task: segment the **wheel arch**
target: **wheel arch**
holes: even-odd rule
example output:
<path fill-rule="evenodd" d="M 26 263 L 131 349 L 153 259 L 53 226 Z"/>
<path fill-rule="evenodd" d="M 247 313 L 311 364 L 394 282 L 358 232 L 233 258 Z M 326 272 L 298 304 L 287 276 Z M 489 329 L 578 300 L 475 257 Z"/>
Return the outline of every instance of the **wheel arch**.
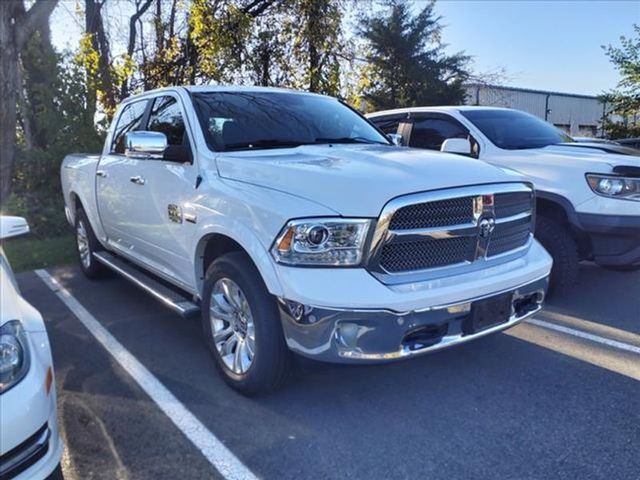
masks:
<path fill-rule="evenodd" d="M 256 267 L 269 291 L 272 295 L 282 295 L 282 290 L 273 263 L 268 253 L 257 239 L 247 232 L 240 235 L 233 235 L 225 231 L 215 230 L 204 233 L 197 242 L 195 250 L 194 263 L 197 293 L 202 294 L 205 274 L 209 265 L 217 258 L 227 253 L 238 251 L 245 253 Z"/>
<path fill-rule="evenodd" d="M 574 208 L 570 201 L 563 197 L 553 193 L 541 191 L 536 191 L 536 213 L 539 215 L 545 215 L 557 221 L 561 221 L 574 229 L 580 229 L 580 225 Z"/>
<path fill-rule="evenodd" d="M 74 225 L 75 220 L 78 208 L 84 208 L 80 196 L 76 192 L 72 190 L 69 194 L 69 201 L 67 205 L 68 212 L 67 219 L 71 225 Z"/>
<path fill-rule="evenodd" d="M 582 259 L 589 258 L 591 254 L 592 247 L 588 236 L 584 234 L 583 226 L 580 223 L 574 208 L 570 201 L 559 195 L 547 192 L 538 191 L 536 202 L 536 214 L 539 216 L 545 216 L 567 227 L 570 234 L 574 239 L 578 247 L 579 254 Z"/>

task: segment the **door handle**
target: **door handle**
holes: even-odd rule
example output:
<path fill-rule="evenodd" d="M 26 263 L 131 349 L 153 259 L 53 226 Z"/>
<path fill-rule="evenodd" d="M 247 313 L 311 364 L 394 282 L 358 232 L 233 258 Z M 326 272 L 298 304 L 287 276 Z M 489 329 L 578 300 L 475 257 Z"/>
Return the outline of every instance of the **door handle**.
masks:
<path fill-rule="evenodd" d="M 141 176 L 140 175 L 136 176 L 130 177 L 130 181 L 133 183 L 140 185 L 144 185 L 145 183 L 145 179 Z"/>
<path fill-rule="evenodd" d="M 103 170 L 97 170 L 96 172 L 96 176 L 101 177 L 106 177 L 107 175 L 107 173 Z"/>

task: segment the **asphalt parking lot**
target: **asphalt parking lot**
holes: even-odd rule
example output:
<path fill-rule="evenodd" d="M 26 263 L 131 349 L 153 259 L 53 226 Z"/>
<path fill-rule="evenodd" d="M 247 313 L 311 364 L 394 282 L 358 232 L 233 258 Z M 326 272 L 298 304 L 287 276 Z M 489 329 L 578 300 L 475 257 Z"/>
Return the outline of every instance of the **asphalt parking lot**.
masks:
<path fill-rule="evenodd" d="M 579 283 L 572 294 L 551 303 L 545 313 L 510 330 L 456 348 L 399 363 L 377 366 L 339 366 L 298 360 L 293 378 L 285 389 L 267 397 L 247 399 L 230 390 L 217 375 L 200 336 L 200 321 L 180 318 L 119 277 L 90 282 L 74 267 L 48 271 L 63 289 L 56 294 L 34 271 L 17 275 L 24 297 L 44 314 L 54 355 L 61 429 L 66 446 L 62 468 L 67 479 L 100 479 L 297 478 L 547 479 L 551 478 L 610 479 L 640 479 L 640 272 L 619 273 L 584 264 Z M 131 356 L 114 357 L 68 307 L 69 299 L 83 307 Z M 139 377 L 153 379 L 151 390 L 165 392 L 161 406 L 140 386 Z M 188 436 L 178 426 L 199 424 Z M 151 375 L 139 374 L 138 361 Z M 66 305 L 59 296 L 62 290 L 68 296 Z M 215 441 L 201 452 L 202 443 Z"/>

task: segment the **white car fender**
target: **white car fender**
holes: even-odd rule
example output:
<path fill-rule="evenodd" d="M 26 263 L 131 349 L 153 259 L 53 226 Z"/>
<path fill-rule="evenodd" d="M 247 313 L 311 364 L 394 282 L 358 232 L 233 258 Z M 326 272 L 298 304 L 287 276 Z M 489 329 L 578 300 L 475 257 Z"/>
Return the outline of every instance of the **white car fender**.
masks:
<path fill-rule="evenodd" d="M 217 215 L 203 220 L 194 237 L 195 241 L 194 250 L 195 254 L 194 263 L 196 284 L 198 292 L 202 293 L 204 274 L 205 276 L 203 257 L 208 240 L 215 235 L 223 235 L 238 243 L 249 255 L 260 273 L 270 293 L 277 296 L 282 294 L 283 290 L 274 265 L 274 261 L 268 250 L 270 246 L 265 246 L 254 232 L 241 221 L 224 216 Z"/>

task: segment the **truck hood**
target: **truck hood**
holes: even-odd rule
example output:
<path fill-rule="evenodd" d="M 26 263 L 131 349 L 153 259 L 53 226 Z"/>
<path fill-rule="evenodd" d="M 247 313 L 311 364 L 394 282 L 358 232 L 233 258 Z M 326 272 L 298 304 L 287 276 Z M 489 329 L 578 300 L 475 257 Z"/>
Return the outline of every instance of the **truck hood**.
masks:
<path fill-rule="evenodd" d="M 253 184 L 284 192 L 313 201 L 331 209 L 342 216 L 357 216 L 376 217 L 388 201 L 395 197 L 411 193 L 469 185 L 515 181 L 522 181 L 523 177 L 513 172 L 504 171 L 480 161 L 460 156 L 422 150 L 372 145 L 313 145 L 287 149 L 226 153 L 216 158 L 220 177 Z"/>
<path fill-rule="evenodd" d="M 607 166 L 610 169 L 617 166 L 627 166 L 640 167 L 640 157 L 636 156 L 618 154 L 606 152 L 600 149 L 581 146 L 575 147 L 567 145 L 551 145 L 546 147 L 532 150 L 540 155 L 548 156 L 552 155 L 564 160 L 570 160 L 574 162 L 584 162 L 585 167 L 589 167 L 593 168 L 599 165 L 604 168 L 608 173 Z M 597 171 L 604 173 L 601 169 Z"/>

